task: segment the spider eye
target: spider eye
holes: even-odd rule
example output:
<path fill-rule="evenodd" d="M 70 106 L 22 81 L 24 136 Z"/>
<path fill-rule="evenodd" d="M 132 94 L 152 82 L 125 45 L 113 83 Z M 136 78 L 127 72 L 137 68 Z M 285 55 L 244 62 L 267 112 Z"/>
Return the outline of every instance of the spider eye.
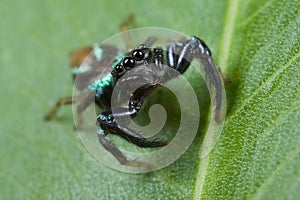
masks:
<path fill-rule="evenodd" d="M 132 56 L 135 60 L 139 61 L 143 60 L 145 55 L 143 51 L 139 49 L 137 49 L 132 52 Z"/>
<path fill-rule="evenodd" d="M 119 64 L 115 66 L 115 70 L 119 73 L 123 72 L 125 69 L 122 65 Z"/>
<path fill-rule="evenodd" d="M 130 69 L 134 67 L 135 65 L 135 60 L 133 58 L 129 57 L 125 57 L 123 61 L 123 65 L 127 70 L 129 68 Z"/>

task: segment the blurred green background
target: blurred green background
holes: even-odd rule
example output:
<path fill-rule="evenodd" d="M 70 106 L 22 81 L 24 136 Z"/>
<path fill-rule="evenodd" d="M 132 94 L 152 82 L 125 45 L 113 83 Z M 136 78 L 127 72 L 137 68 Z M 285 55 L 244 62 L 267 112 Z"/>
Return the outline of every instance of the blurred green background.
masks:
<path fill-rule="evenodd" d="M 236 0 L 220 1 L 216 0 L 210 1 L 137 1 L 40 1 L 36 0 L 20 1 L 3 0 L 0 5 L 0 37 L 0 83 L 1 87 L 0 108 L 1 117 L 0 148 L 0 199 L 197 199 L 201 197 L 205 199 L 260 199 L 294 199 L 299 193 L 300 176 L 299 119 L 299 79 L 299 20 L 299 1 L 264 1 L 248 0 L 243 2 Z M 54 122 L 44 122 L 43 117 L 58 98 L 72 93 L 72 82 L 69 73 L 69 53 L 79 47 L 101 41 L 120 32 L 119 25 L 130 13 L 136 17 L 130 28 L 154 26 L 173 29 L 187 34 L 200 36 L 209 46 L 217 63 L 224 72 L 232 79 L 233 83 L 227 86 L 228 104 L 228 119 L 218 146 L 211 156 L 204 160 L 198 158 L 201 142 L 198 138 L 185 154 L 171 166 L 157 172 L 137 175 L 118 172 L 101 165 L 86 152 L 73 129 L 73 121 L 71 107 L 62 108 Z"/>

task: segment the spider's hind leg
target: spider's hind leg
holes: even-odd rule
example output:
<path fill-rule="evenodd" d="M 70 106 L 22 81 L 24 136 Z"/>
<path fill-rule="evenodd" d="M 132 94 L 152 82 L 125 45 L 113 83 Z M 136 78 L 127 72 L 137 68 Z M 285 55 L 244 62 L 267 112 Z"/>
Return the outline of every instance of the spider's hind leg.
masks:
<path fill-rule="evenodd" d="M 44 119 L 47 120 L 52 120 L 55 116 L 60 108 L 65 105 L 69 105 L 74 103 L 79 102 L 82 100 L 82 95 L 80 94 L 81 95 L 74 96 L 64 97 L 58 100 L 53 108 L 45 115 Z"/>

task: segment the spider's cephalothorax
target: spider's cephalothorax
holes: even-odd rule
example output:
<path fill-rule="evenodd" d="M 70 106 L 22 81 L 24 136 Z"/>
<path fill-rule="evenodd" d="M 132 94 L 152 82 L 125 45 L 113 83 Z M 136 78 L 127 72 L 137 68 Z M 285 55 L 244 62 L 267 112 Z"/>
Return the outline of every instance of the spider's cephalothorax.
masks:
<path fill-rule="evenodd" d="M 112 72 L 107 74 L 103 77 L 95 81 L 89 87 L 90 91 L 95 91 L 95 99 L 97 105 L 103 108 L 104 112 L 100 113 L 97 118 L 98 134 L 98 138 L 103 147 L 110 152 L 124 165 L 140 167 L 149 167 L 148 163 L 128 160 L 124 154 L 111 142 L 105 138 L 107 134 L 115 134 L 140 147 L 159 147 L 164 146 L 169 142 L 165 141 L 150 141 L 144 138 L 138 133 L 130 128 L 119 125 L 115 118 L 129 117 L 134 118 L 140 111 L 145 98 L 150 94 L 157 85 L 155 83 L 151 84 L 146 84 L 134 91 L 128 100 L 127 106 L 118 108 L 117 111 L 112 112 L 111 104 L 112 100 L 112 94 L 115 86 L 122 78 L 126 73 L 135 68 L 142 65 L 147 66 L 151 69 L 161 69 L 163 65 L 167 66 L 175 70 L 180 74 L 184 73 L 190 65 L 194 58 L 199 59 L 203 66 L 205 72 L 206 78 L 215 89 L 216 93 L 214 101 L 216 106 L 214 112 L 215 120 L 218 121 L 222 103 L 221 89 L 222 82 L 211 56 L 210 50 L 202 40 L 196 37 L 192 37 L 191 39 L 180 42 L 171 42 L 164 51 L 162 48 L 150 48 L 145 45 L 141 45 L 137 48 L 123 55 L 112 67 Z M 89 96 L 78 108 L 78 112 L 82 112 L 94 99 Z M 122 81 L 131 81 L 138 80 L 139 77 L 130 75 Z M 164 74 L 163 80 L 170 80 L 173 76 L 168 77 L 168 74 Z"/>

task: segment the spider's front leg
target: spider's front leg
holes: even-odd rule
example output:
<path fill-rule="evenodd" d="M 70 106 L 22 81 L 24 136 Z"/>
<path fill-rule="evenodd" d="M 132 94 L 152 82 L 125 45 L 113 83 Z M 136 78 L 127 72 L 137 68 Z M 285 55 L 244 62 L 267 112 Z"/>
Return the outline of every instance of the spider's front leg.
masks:
<path fill-rule="evenodd" d="M 132 161 L 128 160 L 124 154 L 117 148 L 115 144 L 105 138 L 105 137 L 107 134 L 105 131 L 104 133 L 102 129 L 98 129 L 98 139 L 101 145 L 108 151 L 113 154 L 113 155 L 121 164 L 134 167 L 142 167 L 146 169 L 150 169 L 150 165 L 148 163 L 142 162 Z"/>
<path fill-rule="evenodd" d="M 214 91 L 215 117 L 215 120 L 219 122 L 220 120 L 220 113 L 222 108 L 224 95 L 222 90 L 223 86 L 222 85 L 223 83 L 221 78 L 222 76 L 219 69 L 214 62 L 211 56 L 211 53 L 205 42 L 195 36 L 190 39 L 184 42 L 176 42 L 172 43 L 168 46 L 167 53 L 168 51 L 167 58 L 170 67 L 175 69 L 181 73 L 182 75 L 190 65 L 194 58 L 199 59 L 201 65 L 201 69 L 205 76 L 206 81 L 209 83 L 210 91 Z"/>
<path fill-rule="evenodd" d="M 97 120 L 97 124 L 100 130 L 101 129 L 105 131 L 103 132 L 105 132 L 117 135 L 136 145 L 144 148 L 151 147 L 159 147 L 167 145 L 168 141 L 150 141 L 145 138 L 141 135 L 133 130 L 129 128 L 124 125 L 119 125 L 116 120 L 114 116 L 115 116 L 122 119 L 122 118 L 126 118 L 133 115 L 133 112 L 127 110 L 127 108 L 120 108 L 120 112 L 116 113 L 112 113 L 112 111 L 105 111 L 98 115 Z"/>
<path fill-rule="evenodd" d="M 107 111 L 103 112 L 97 117 L 98 133 L 98 137 L 99 141 L 104 148 L 108 151 L 114 155 L 114 156 L 121 164 L 129 166 L 149 168 L 150 166 L 148 163 L 128 160 L 124 154 L 111 142 L 104 137 L 109 133 L 117 135 L 138 146 L 143 147 L 159 147 L 167 145 L 168 141 L 149 141 L 145 138 L 136 132 L 124 126 L 118 125 L 116 120 L 114 116 L 121 118 L 131 117 L 137 114 L 134 109 L 130 110 L 127 108 L 120 108 L 118 113 L 114 113 L 113 115 L 112 111 Z"/>

